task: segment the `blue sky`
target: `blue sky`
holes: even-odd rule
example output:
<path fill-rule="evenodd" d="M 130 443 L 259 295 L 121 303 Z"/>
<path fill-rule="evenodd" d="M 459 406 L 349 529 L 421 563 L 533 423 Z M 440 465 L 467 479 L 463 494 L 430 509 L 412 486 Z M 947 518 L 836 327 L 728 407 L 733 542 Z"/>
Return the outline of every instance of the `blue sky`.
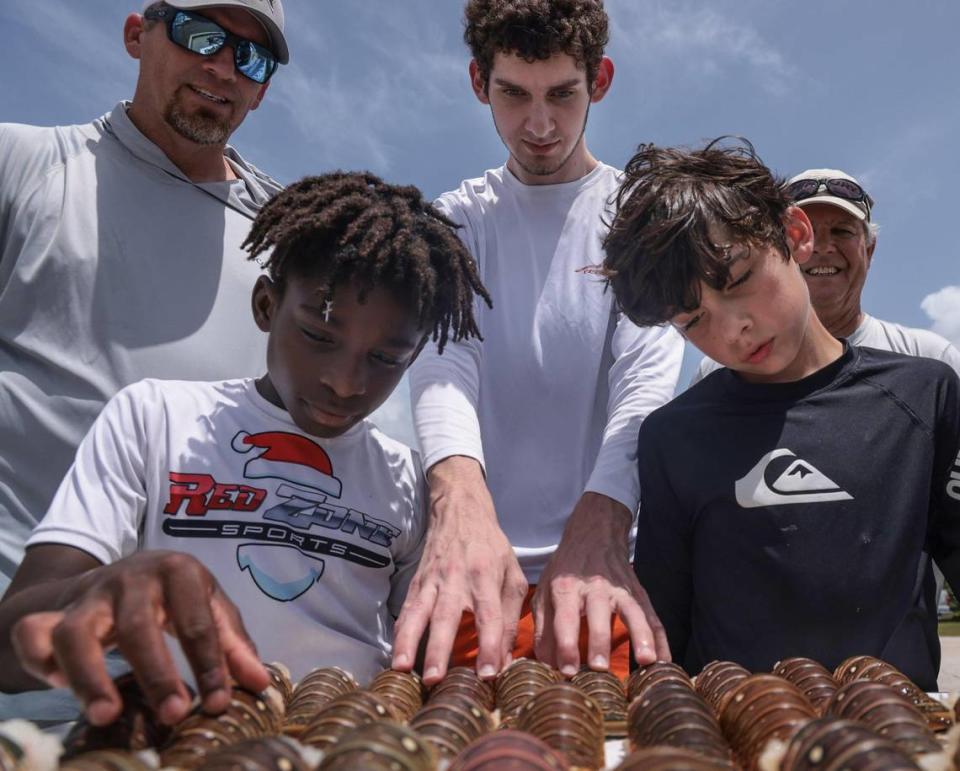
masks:
<path fill-rule="evenodd" d="M 592 112 L 587 134 L 592 153 L 610 164 L 623 165 L 638 143 L 695 144 L 722 134 L 746 135 L 771 167 L 787 176 L 808 167 L 839 167 L 857 176 L 876 200 L 874 214 L 882 229 L 864 297 L 864 309 L 881 318 L 936 330 L 960 344 L 960 255 L 952 225 L 957 204 L 951 192 L 960 176 L 960 102 L 958 98 L 960 2 L 945 0 L 908 4 L 886 0 L 606 0 L 612 24 L 609 52 L 617 68 L 612 91 Z M 244 156 L 282 181 L 337 168 L 367 168 L 393 181 L 416 184 L 431 197 L 504 161 L 505 155 L 485 108 L 474 99 L 467 78 L 468 54 L 461 40 L 460 0 L 285 0 L 292 61 L 275 78 L 265 102 L 233 138 Z M 122 19 L 141 4 L 127 0 L 4 0 L 0 6 L 0 41 L 6 63 L 0 86 L 0 120 L 51 125 L 86 122 L 133 93 L 137 66 L 122 49 Z M 402 439 L 412 440 L 404 386 L 380 411 L 379 422 Z M 682 382 L 686 382 L 698 355 L 688 351 Z"/>

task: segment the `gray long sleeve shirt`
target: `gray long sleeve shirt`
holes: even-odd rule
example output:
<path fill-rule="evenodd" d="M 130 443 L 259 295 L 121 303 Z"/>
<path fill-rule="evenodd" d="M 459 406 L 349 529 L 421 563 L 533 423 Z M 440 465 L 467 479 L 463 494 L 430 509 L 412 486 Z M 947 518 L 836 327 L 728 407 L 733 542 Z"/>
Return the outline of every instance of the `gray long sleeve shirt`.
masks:
<path fill-rule="evenodd" d="M 42 517 L 80 441 L 105 402 L 123 386 L 146 377 L 211 380 L 260 374 L 264 364 L 265 339 L 252 322 L 249 297 L 259 269 L 239 248 L 257 211 L 280 187 L 229 148 L 226 154 L 240 180 L 195 185 L 131 123 L 122 102 L 110 113 L 86 125 L 49 128 L 0 124 L 0 592 L 4 591 L 22 556 L 23 544 L 33 526 Z"/>

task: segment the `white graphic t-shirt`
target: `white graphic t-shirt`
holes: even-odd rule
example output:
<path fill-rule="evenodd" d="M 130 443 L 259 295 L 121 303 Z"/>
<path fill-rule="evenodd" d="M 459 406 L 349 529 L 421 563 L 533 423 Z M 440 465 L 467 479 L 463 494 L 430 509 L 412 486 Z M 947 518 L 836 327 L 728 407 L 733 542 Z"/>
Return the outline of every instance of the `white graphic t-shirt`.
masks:
<path fill-rule="evenodd" d="M 59 543 L 82 549 L 106 564 L 144 549 L 175 550 L 193 555 L 211 571 L 239 610 L 263 660 L 285 662 L 296 679 L 314 667 L 336 665 L 351 671 L 362 684 L 389 663 L 393 626 L 421 552 L 425 532 L 423 478 L 418 455 L 365 421 L 333 440 L 302 434 L 286 412 L 260 397 L 251 378 L 210 383 L 145 380 L 121 390 L 107 405 L 80 446 L 74 463 L 28 544 Z"/>

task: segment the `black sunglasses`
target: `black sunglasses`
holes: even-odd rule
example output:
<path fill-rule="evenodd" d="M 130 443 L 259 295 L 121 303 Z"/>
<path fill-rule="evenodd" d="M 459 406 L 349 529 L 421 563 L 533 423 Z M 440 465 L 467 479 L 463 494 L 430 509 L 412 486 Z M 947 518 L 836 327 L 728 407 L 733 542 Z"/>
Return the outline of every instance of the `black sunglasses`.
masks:
<path fill-rule="evenodd" d="M 200 15 L 166 6 L 146 10 L 144 18 L 156 21 L 165 21 L 169 40 L 182 48 L 203 56 L 212 56 L 228 44 L 234 49 L 234 64 L 240 73 L 252 81 L 262 84 L 267 82 L 278 67 L 278 59 L 272 51 L 252 41 L 241 38 L 224 29 L 216 23 Z"/>
<path fill-rule="evenodd" d="M 795 201 L 800 201 L 816 196 L 823 186 L 829 194 L 846 200 L 864 203 L 869 213 L 873 205 L 873 200 L 860 185 L 850 180 L 840 178 L 822 179 L 809 178 L 799 180 L 789 185 L 786 189 L 787 194 Z"/>

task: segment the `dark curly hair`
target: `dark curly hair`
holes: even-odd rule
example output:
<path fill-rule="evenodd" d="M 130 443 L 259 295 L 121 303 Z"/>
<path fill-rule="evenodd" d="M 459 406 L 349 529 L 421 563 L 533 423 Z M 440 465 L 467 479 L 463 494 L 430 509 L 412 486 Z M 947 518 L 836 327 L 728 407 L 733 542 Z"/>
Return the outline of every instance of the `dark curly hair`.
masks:
<path fill-rule="evenodd" d="M 603 269 L 619 305 L 630 319 L 642 326 L 660 325 L 679 313 L 691 312 L 700 305 L 700 282 L 719 290 L 728 284 L 730 277 L 729 250 L 712 242 L 708 228 L 712 225 L 726 227 L 734 238 L 753 245 L 773 244 L 787 260 L 789 256 L 783 219 L 791 201 L 782 187 L 783 180 L 773 174 L 757 155 L 751 143 L 739 137 L 734 145 L 723 144 L 731 137 L 720 137 L 698 150 L 641 145 L 625 168 L 623 181 L 615 197 L 614 217 L 604 243 L 606 254 Z"/>
<path fill-rule="evenodd" d="M 416 311 L 421 327 L 430 331 L 441 352 L 449 337 L 454 342 L 471 336 L 481 338 L 473 312 L 474 295 L 478 295 L 492 308 L 491 298 L 480 280 L 475 261 L 457 236 L 454 223 L 424 199 L 417 187 L 388 184 L 369 172 L 336 172 L 304 178 L 283 190 L 261 209 L 243 245 L 253 259 L 273 248 L 264 266 L 281 293 L 290 277 L 315 277 L 324 282 L 325 291 L 331 294 L 336 286 L 352 280 L 359 285 L 361 303 L 372 288 L 386 288 Z"/>
<path fill-rule="evenodd" d="M 468 0 L 464 17 L 465 28 L 464 39 L 477 63 L 481 77 L 488 83 L 496 52 L 515 53 L 527 61 L 545 60 L 557 53 L 569 54 L 586 72 L 588 86 L 592 88 L 609 36 L 607 15 L 603 6 L 603 0 Z"/>

